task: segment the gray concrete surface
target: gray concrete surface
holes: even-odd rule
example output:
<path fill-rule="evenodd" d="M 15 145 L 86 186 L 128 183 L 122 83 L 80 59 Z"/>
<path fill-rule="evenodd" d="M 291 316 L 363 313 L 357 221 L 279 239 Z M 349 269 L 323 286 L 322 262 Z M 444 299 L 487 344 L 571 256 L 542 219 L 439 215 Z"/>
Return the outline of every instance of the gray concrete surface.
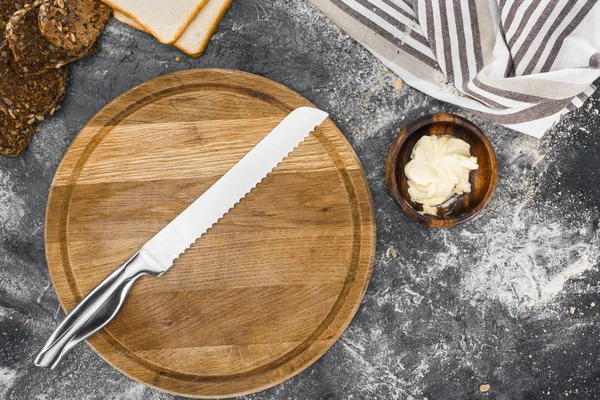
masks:
<path fill-rule="evenodd" d="M 386 192 L 384 162 L 390 142 L 405 123 L 425 114 L 441 111 L 466 113 L 406 87 L 393 91 L 394 76 L 381 63 L 303 0 L 235 0 L 203 57 L 196 60 L 183 56 L 180 64 L 174 60 L 181 53 L 115 21 L 108 24 L 99 54 L 71 66 L 71 83 L 61 111 L 43 124 L 29 151 L 19 159 L 0 158 L 0 398 L 17 400 L 82 399 L 170 399 L 175 398 L 134 382 L 111 368 L 85 345 L 78 347 L 65 363 L 53 372 L 32 366 L 34 354 L 63 316 L 48 276 L 43 245 L 43 222 L 49 185 L 63 153 L 79 130 L 101 107 L 136 84 L 166 73 L 189 68 L 216 67 L 250 71 L 289 86 L 328 112 L 351 142 L 365 167 L 374 196 L 378 228 L 377 253 L 372 280 L 362 306 L 351 326 L 326 355 L 296 378 L 247 399 L 513 399 L 562 398 L 594 399 L 600 397 L 599 322 L 600 235 L 599 231 L 600 95 L 595 96 L 539 141 L 476 118 L 497 149 L 501 175 L 495 198 L 479 219 L 452 230 L 432 230 L 413 223 L 400 212 Z M 490 384 L 488 393 L 479 393 L 481 384 Z"/>

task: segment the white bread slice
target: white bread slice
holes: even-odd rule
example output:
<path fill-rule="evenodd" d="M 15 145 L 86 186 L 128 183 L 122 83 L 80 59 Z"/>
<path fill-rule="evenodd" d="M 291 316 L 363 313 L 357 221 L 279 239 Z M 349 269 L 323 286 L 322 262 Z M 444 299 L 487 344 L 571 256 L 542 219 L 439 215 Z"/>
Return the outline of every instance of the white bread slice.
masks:
<path fill-rule="evenodd" d="M 198 57 L 202 54 L 220 21 L 232 2 L 232 0 L 209 0 L 205 6 L 184 32 L 174 45 L 187 54 L 193 57 Z M 137 20 L 115 10 L 114 14 L 115 18 L 121 22 L 129 25 L 136 29 L 146 32 L 143 26 Z"/>
<path fill-rule="evenodd" d="M 219 23 L 232 2 L 232 0 L 210 0 L 194 20 L 175 43 L 176 47 L 185 53 L 195 58 L 200 56 L 204 51 Z"/>
<path fill-rule="evenodd" d="M 113 14 L 114 18 L 123 23 L 128 25 L 137 30 L 147 33 L 141 24 L 134 19 L 129 17 L 122 13 L 114 9 Z"/>
<path fill-rule="evenodd" d="M 170 1 L 162 0 L 102 0 L 108 5 L 125 15 L 136 20 L 146 31 L 156 37 L 161 43 L 168 44 L 172 44 L 180 37 L 187 27 L 196 17 L 208 0 L 174 0 Z"/>

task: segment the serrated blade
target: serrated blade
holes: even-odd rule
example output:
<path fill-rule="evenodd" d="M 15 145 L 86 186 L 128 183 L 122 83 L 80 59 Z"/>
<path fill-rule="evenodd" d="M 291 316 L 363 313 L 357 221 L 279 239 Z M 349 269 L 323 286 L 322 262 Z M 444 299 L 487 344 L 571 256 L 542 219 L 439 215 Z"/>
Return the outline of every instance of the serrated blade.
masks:
<path fill-rule="evenodd" d="M 139 254 L 160 273 L 166 272 L 177 258 L 254 188 L 318 126 L 328 117 L 327 113 L 317 109 L 302 106 L 291 113 L 234 166 L 212 186 L 171 222 L 144 245 Z"/>

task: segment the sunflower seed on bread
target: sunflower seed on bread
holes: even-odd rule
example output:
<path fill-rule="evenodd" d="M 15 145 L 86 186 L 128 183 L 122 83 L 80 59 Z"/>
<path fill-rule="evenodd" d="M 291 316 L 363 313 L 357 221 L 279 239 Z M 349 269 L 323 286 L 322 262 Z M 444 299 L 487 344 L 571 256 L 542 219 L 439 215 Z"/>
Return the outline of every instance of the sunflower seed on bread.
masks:
<path fill-rule="evenodd" d="M 0 154 L 4 154 L 10 156 L 19 156 L 26 150 L 30 143 L 33 135 L 37 130 L 37 121 L 33 121 L 31 124 L 19 118 L 12 118 L 6 110 L 6 109 L 0 106 Z"/>
<path fill-rule="evenodd" d="M 6 43 L 0 49 L 0 106 L 13 118 L 28 120 L 43 118 L 59 105 L 65 93 L 68 79 L 68 71 L 66 67 L 51 69 L 39 74 L 33 75 L 23 73 L 18 67 Z"/>
<path fill-rule="evenodd" d="M 0 36 L 3 38 L 5 35 L 5 28 L 7 23 L 12 15 L 23 6 L 24 2 L 21 0 L 0 0 Z"/>
<path fill-rule="evenodd" d="M 15 60 L 23 72 L 30 74 L 36 74 L 44 72 L 49 69 L 58 68 L 68 63 L 79 59 L 89 54 L 95 43 L 95 41 L 88 46 L 77 50 L 69 50 L 58 47 L 49 42 L 43 35 L 38 26 L 38 14 L 42 1 L 38 0 L 31 4 L 26 5 L 12 16 L 7 24 L 6 31 L 6 41 L 12 50 Z"/>
<path fill-rule="evenodd" d="M 111 15 L 112 9 L 99 0 L 42 0 L 38 16 L 39 28 L 46 39 L 53 45 L 59 48 L 79 52 L 84 51 L 94 44 L 104 28 Z"/>

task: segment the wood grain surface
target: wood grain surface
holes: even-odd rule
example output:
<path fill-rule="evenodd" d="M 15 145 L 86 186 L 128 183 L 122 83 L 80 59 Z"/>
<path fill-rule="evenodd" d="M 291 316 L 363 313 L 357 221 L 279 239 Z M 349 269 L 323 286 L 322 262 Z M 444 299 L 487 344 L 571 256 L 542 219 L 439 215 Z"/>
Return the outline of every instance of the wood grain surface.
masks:
<path fill-rule="evenodd" d="M 375 248 L 375 223 L 372 199 L 360 162 L 342 134 L 329 118 L 255 189 L 176 261 L 174 267 L 160 278 L 144 278 L 135 285 L 120 314 L 107 328 L 90 338 L 89 343 L 100 356 L 129 377 L 163 391 L 191 397 L 228 397 L 255 392 L 275 385 L 302 371 L 324 354 L 346 328 L 359 307 L 370 278 Z M 156 78 L 120 96 L 95 116 L 73 141 L 58 169 L 52 185 L 47 208 L 45 237 L 47 257 L 53 284 L 65 311 L 71 310 L 81 298 L 215 182 L 293 109 L 312 104 L 295 92 L 260 76 L 228 70 L 189 70 Z"/>
<path fill-rule="evenodd" d="M 398 135 L 390 147 L 386 163 L 386 176 L 389 192 L 396 203 L 409 218 L 433 228 L 450 228 L 472 219 L 484 209 L 491 200 L 496 188 L 498 177 L 498 167 L 495 152 L 490 141 L 483 132 L 474 124 L 468 120 L 457 115 L 446 113 L 438 113 L 425 116 L 408 124 Z M 444 207 L 438 207 L 436 216 L 422 213 L 422 204 L 413 202 L 408 191 L 408 180 L 404 171 L 406 165 L 411 159 L 413 149 L 419 139 L 426 135 L 447 135 L 463 140 L 469 144 L 471 155 L 476 157 L 479 168 L 469 174 L 469 181 L 471 185 L 471 192 L 459 196 L 452 202 Z"/>

